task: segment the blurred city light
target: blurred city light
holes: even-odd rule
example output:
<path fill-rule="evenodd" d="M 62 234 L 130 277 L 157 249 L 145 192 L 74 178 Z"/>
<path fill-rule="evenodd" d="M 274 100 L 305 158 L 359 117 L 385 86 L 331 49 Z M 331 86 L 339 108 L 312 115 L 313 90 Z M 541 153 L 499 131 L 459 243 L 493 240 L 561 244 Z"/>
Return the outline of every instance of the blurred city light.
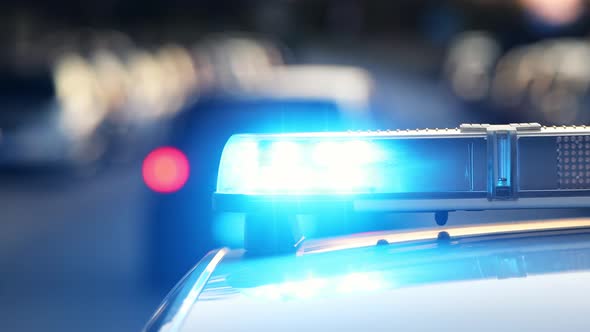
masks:
<path fill-rule="evenodd" d="M 189 175 L 189 163 L 187 157 L 178 149 L 170 147 L 162 147 L 154 150 L 148 154 L 143 163 L 142 173 L 145 182 L 148 187 L 157 192 L 164 193 L 171 193 L 179 190 L 184 186 L 188 179 Z"/>
<path fill-rule="evenodd" d="M 583 14 L 584 6 L 584 1 L 582 0 L 519 0 L 520 4 L 538 18 L 548 23 L 548 24 L 557 26 L 569 24 L 578 19 Z"/>
<path fill-rule="evenodd" d="M 571 39 L 560 39 L 558 40 L 549 40 L 518 48 L 509 52 L 500 59 L 495 71 L 492 93 L 492 99 L 496 104 L 509 107 L 519 107 L 539 112 L 546 123 L 563 124 L 572 124 L 586 119 L 586 115 L 580 110 L 584 97 L 588 95 L 590 83 L 590 71 L 584 64 L 590 55 L 590 42 Z"/>
<path fill-rule="evenodd" d="M 497 59 L 500 55 L 500 47 L 497 42 L 490 34 L 483 32 L 469 32 L 458 37 L 455 42 L 451 45 L 445 66 L 445 70 L 451 82 L 453 89 L 457 95 L 467 100 L 480 100 L 487 97 L 490 89 L 492 71 Z"/>
<path fill-rule="evenodd" d="M 57 97 L 62 106 L 63 114 L 61 118 L 63 127 L 66 132 L 70 133 L 76 137 L 84 137 L 92 133 L 101 122 L 106 114 L 107 110 L 107 101 L 104 95 L 104 91 L 101 85 L 94 67 L 83 58 L 74 54 L 68 54 L 62 58 L 56 66 L 55 71 L 55 79 Z"/>

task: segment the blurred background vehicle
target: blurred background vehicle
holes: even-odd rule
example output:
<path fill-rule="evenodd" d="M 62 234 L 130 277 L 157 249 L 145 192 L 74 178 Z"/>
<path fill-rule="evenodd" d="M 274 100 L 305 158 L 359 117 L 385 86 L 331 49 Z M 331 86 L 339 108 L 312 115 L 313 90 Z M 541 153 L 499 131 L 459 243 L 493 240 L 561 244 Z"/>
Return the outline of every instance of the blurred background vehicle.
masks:
<path fill-rule="evenodd" d="M 209 250 L 220 245 L 240 246 L 240 215 L 222 219 L 210 213 L 211 193 L 214 189 L 216 168 L 224 141 L 234 132 L 267 132 L 402 129 L 418 127 L 445 128 L 467 122 L 484 123 L 539 122 L 546 125 L 587 124 L 590 71 L 585 64 L 590 52 L 587 1 L 512 0 L 386 1 L 202 1 L 198 2 L 117 0 L 83 3 L 70 0 L 36 1 L 7 1 L 0 3 L 0 279 L 0 308 L 3 330 L 122 330 L 139 330 L 173 282 Z M 478 214 L 479 221 L 491 221 L 588 215 L 584 209 L 546 212 L 487 212 Z M 432 224 L 432 215 L 400 214 L 375 227 L 398 229 Z M 468 223 L 474 214 L 460 212 L 449 223 Z"/>
<path fill-rule="evenodd" d="M 257 68 L 254 64 L 245 74 L 222 65 L 216 70 L 225 70 L 219 86 L 208 95 L 204 95 L 175 120 L 168 144 L 186 156 L 186 163 L 191 175 L 182 186 L 169 191 L 165 196 L 157 187 L 151 186 L 155 193 L 150 215 L 154 218 L 153 265 L 155 282 L 169 289 L 201 256 L 213 247 L 221 245 L 240 245 L 240 239 L 229 239 L 224 233 L 236 233 L 243 221 L 224 218 L 216 221 L 211 209 L 211 194 L 215 189 L 218 166 L 224 144 L 233 133 L 245 132 L 256 133 L 310 131 L 329 131 L 368 128 L 372 128 L 370 109 L 371 80 L 366 72 L 358 68 L 341 66 L 287 65 L 273 65 L 264 63 Z M 255 43 L 244 40 L 232 40 L 229 45 L 216 45 L 214 50 L 226 55 L 229 63 L 247 63 L 247 57 L 261 63 L 261 54 L 251 54 L 251 51 L 264 50 Z M 144 179 L 175 179 L 167 172 L 146 173 L 147 158 L 144 164 Z M 241 47 L 251 46 L 252 50 L 236 50 L 239 43 Z M 165 160 L 167 156 L 158 156 L 159 160 Z M 185 167 L 177 164 L 177 169 Z M 211 234 L 203 238 L 201 234 Z M 159 153 L 160 147 L 153 153 Z"/>

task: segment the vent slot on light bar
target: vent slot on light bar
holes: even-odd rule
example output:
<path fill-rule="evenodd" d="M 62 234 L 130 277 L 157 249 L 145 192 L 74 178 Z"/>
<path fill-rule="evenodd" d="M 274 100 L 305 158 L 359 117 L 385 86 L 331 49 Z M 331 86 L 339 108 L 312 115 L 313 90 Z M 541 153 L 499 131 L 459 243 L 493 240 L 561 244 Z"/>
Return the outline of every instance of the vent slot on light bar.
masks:
<path fill-rule="evenodd" d="M 557 159 L 558 181 L 558 185 L 560 189 L 583 189 L 590 188 L 590 136 L 565 136 L 563 137 L 557 137 L 556 141 L 557 145 Z"/>
<path fill-rule="evenodd" d="M 583 136 L 578 136 L 519 137 L 519 175 L 521 191 L 550 190 L 568 191 L 573 190 L 590 189 L 590 136 Z"/>

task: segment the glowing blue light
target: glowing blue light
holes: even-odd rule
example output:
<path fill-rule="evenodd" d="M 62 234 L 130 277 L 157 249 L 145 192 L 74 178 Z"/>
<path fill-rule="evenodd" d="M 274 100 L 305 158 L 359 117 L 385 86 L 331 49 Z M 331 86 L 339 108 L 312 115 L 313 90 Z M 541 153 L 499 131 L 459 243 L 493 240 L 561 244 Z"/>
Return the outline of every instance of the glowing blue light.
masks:
<path fill-rule="evenodd" d="M 315 195 L 343 195 L 407 193 L 418 194 L 452 192 L 457 193 L 476 192 L 480 194 L 485 192 L 487 183 L 497 183 L 485 180 L 485 156 L 489 143 L 484 137 L 441 137 L 433 135 L 415 136 L 385 132 L 345 132 L 341 133 L 303 133 L 268 135 L 235 135 L 227 143 L 221 159 L 216 194 L 271 196 L 285 195 L 290 196 Z M 499 174 L 493 179 L 501 179 L 501 184 L 510 183 L 511 179 L 504 166 L 496 163 L 493 171 Z M 499 145 L 500 152 L 510 150 Z"/>
<path fill-rule="evenodd" d="M 223 213 L 215 216 L 212 226 L 212 234 L 216 242 L 220 245 L 225 247 L 236 248 L 244 247 L 244 233 L 245 215 L 240 213 Z"/>
<path fill-rule="evenodd" d="M 340 279 L 336 286 L 338 292 L 341 293 L 368 292 L 377 291 L 386 287 L 385 282 L 378 274 L 358 273 L 351 273 L 346 275 Z"/>
<path fill-rule="evenodd" d="M 269 164 L 261 166 L 258 176 L 258 183 L 262 190 L 270 192 L 285 191 L 298 191 L 306 189 L 306 177 L 303 156 L 301 151 L 302 147 L 295 142 L 283 141 L 273 142 L 269 150 Z"/>
<path fill-rule="evenodd" d="M 365 293 L 374 292 L 393 287 L 392 283 L 386 281 L 381 274 L 374 272 L 367 273 L 363 272 L 357 272 L 334 277 L 310 277 L 302 280 L 290 281 L 244 289 L 241 291 L 245 294 L 253 298 L 264 301 L 290 301 L 338 296 L 356 293 Z"/>
<path fill-rule="evenodd" d="M 217 193 L 261 194 L 300 194 L 373 192 L 380 184 L 380 163 L 390 162 L 381 147 L 373 141 L 357 139 L 296 139 L 285 137 L 278 139 L 268 139 L 263 136 L 238 135 L 231 138 L 224 150 L 220 166 Z"/>

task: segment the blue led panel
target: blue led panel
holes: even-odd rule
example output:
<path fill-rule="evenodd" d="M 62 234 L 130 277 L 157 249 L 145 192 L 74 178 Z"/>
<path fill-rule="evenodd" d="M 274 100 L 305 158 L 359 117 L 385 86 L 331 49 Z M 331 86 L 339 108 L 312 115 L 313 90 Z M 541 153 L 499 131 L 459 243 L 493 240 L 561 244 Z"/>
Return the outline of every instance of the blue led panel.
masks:
<path fill-rule="evenodd" d="M 267 135 L 234 135 L 226 145 L 221 160 L 216 193 L 225 194 L 264 195 L 283 194 L 367 194 L 421 192 L 441 192 L 485 191 L 485 154 L 486 144 L 484 138 L 421 138 L 393 139 L 386 137 L 335 133 L 331 134 Z M 481 158 L 474 158 L 479 154 Z"/>

